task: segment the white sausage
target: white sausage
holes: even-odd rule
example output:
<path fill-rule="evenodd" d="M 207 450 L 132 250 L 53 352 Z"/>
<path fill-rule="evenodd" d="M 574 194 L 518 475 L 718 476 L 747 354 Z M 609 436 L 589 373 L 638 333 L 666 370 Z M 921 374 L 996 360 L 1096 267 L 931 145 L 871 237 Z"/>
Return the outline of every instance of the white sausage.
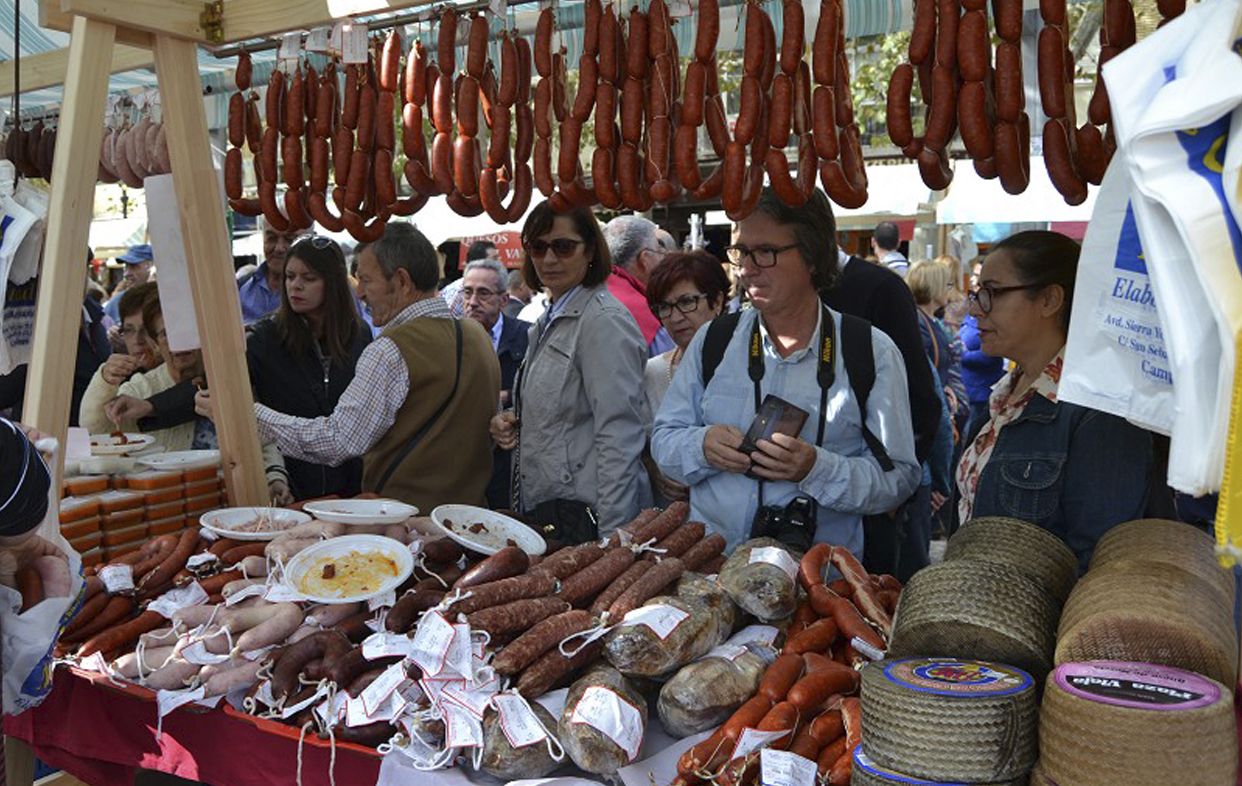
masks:
<path fill-rule="evenodd" d="M 246 631 L 235 643 L 235 651 L 247 652 L 282 643 L 302 625 L 303 617 L 301 608 L 295 603 L 284 603 L 271 610 L 264 609 L 270 616 L 262 623 Z"/>

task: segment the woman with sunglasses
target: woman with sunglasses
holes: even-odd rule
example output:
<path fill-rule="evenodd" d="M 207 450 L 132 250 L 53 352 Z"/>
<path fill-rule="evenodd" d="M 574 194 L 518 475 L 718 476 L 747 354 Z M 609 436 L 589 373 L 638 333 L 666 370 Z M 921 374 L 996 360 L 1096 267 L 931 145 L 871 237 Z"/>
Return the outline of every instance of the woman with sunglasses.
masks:
<path fill-rule="evenodd" d="M 547 311 L 530 329 L 527 353 L 514 386 L 514 408 L 493 418 L 490 432 L 501 449 L 513 449 L 513 507 L 545 527 L 545 534 L 562 543 L 579 543 L 594 539 L 631 520 L 651 497 L 641 458 L 646 439 L 646 417 L 642 381 L 647 349 L 633 316 L 606 290 L 612 262 L 598 223 L 587 207 L 558 212 L 546 200 L 531 212 L 521 232 L 526 255 L 522 274 L 533 291 L 546 288 L 551 299 Z"/>
<path fill-rule="evenodd" d="M 1078 555 L 1080 570 L 1085 570 L 1098 538 L 1113 525 L 1144 516 L 1152 457 L 1151 434 L 1111 415 L 1059 400 L 1056 392 L 1061 374 L 1080 247 L 1072 239 L 1050 231 L 1029 231 L 1016 234 L 996 245 L 984 260 L 977 288 L 970 295 L 970 311 L 977 321 L 982 351 L 991 356 L 1012 358 L 1015 367 L 995 385 L 989 402 L 990 418 L 966 450 L 957 469 L 961 522 L 984 516 L 1012 517 L 1038 524 L 1061 538 Z"/>
<path fill-rule="evenodd" d="M 288 251 L 279 311 L 255 324 L 248 339 L 247 358 L 255 400 L 283 414 L 306 418 L 330 415 L 353 378 L 358 357 L 370 341 L 370 332 L 362 327 L 349 283 L 344 256 L 337 242 L 325 237 L 307 236 L 296 241 Z M 291 458 L 286 458 L 293 497 L 298 500 L 329 495 L 353 496 L 361 489 L 362 459 L 353 459 L 334 467 Z"/>
<path fill-rule="evenodd" d="M 698 330 L 724 311 L 730 288 L 730 282 L 722 264 L 717 258 L 703 251 L 668 254 L 649 276 L 646 293 L 649 307 L 676 344 L 674 349 L 647 360 L 644 377 L 644 391 L 650 413 L 654 417 L 667 391 L 687 346 Z M 644 451 L 644 461 L 651 479 L 657 505 L 663 506 L 670 502 L 688 499 L 688 487 L 665 477 L 658 469 L 649 452 Z"/>

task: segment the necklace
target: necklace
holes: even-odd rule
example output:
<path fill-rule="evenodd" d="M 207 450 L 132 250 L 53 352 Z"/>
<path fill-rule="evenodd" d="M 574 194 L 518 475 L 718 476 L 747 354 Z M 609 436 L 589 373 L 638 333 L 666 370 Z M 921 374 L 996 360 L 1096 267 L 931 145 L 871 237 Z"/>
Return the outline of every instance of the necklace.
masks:
<path fill-rule="evenodd" d="M 671 384 L 675 370 L 681 359 L 683 352 L 682 347 L 678 347 L 673 350 L 666 373 L 668 382 Z"/>

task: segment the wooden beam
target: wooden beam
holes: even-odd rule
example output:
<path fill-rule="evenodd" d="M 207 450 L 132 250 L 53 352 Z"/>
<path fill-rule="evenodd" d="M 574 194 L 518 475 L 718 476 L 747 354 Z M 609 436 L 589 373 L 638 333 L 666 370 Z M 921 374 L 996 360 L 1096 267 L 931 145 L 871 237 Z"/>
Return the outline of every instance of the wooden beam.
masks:
<path fill-rule="evenodd" d="M 185 246 L 199 335 L 202 339 L 204 361 L 215 404 L 215 425 L 224 466 L 226 484 L 232 505 L 266 505 L 270 503 L 256 426 L 253 397 L 250 389 L 240 303 L 230 261 L 232 256 L 226 229 L 223 201 L 217 188 L 218 176 L 212 160 L 198 71 L 197 48 L 193 42 L 168 35 L 155 36 L 156 69 L 162 101 L 174 185 Z"/>
<path fill-rule="evenodd" d="M 66 443 L 73 375 L 80 325 L 84 283 L 83 250 L 87 247 L 103 126 L 99 119 L 103 116 L 115 28 L 112 24 L 81 18 L 74 19 L 63 104 L 57 135 L 44 255 L 40 275 L 32 349 L 32 361 L 25 394 L 25 418 L 28 423 Z M 58 451 L 61 463 L 65 452 Z"/>
<path fill-rule="evenodd" d="M 60 11 L 72 15 L 80 15 L 114 23 L 119 27 L 170 35 L 197 41 L 207 41 L 206 36 L 199 20 L 205 4 L 194 0 L 127 0 L 120 2 L 113 0 L 60 0 Z"/>
<path fill-rule="evenodd" d="M 68 33 L 72 32 L 73 15 L 61 10 L 59 0 L 39 0 L 39 26 L 46 29 Z M 116 28 L 115 41 L 133 47 L 150 49 L 153 45 L 153 38 L 149 32 L 127 28 Z"/>
<path fill-rule="evenodd" d="M 57 86 L 64 83 L 68 65 L 69 49 L 67 48 L 22 57 L 21 64 L 21 91 L 28 91 Z M 117 44 L 113 49 L 109 73 L 119 73 L 151 66 L 154 62 L 153 54 L 149 50 Z M 14 77 L 13 61 L 0 62 L 0 97 L 11 95 L 17 90 Z"/>

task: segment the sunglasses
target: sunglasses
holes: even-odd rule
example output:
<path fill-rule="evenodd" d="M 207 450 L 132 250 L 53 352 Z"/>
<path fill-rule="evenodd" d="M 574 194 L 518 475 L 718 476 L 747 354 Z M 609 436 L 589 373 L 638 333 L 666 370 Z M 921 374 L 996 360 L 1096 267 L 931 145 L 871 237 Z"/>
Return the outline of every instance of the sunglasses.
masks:
<path fill-rule="evenodd" d="M 532 240 L 527 244 L 526 249 L 529 255 L 534 258 L 543 258 L 550 249 L 557 258 L 566 259 L 572 256 L 580 245 L 584 245 L 585 241 L 580 239 L 562 238 L 557 238 L 549 242 L 539 239 Z"/>
<path fill-rule="evenodd" d="M 299 236 L 294 243 L 301 243 L 305 242 L 310 244 L 315 250 L 322 250 L 327 248 L 331 245 L 335 245 L 335 241 L 330 237 L 318 235 L 312 233 Z"/>

